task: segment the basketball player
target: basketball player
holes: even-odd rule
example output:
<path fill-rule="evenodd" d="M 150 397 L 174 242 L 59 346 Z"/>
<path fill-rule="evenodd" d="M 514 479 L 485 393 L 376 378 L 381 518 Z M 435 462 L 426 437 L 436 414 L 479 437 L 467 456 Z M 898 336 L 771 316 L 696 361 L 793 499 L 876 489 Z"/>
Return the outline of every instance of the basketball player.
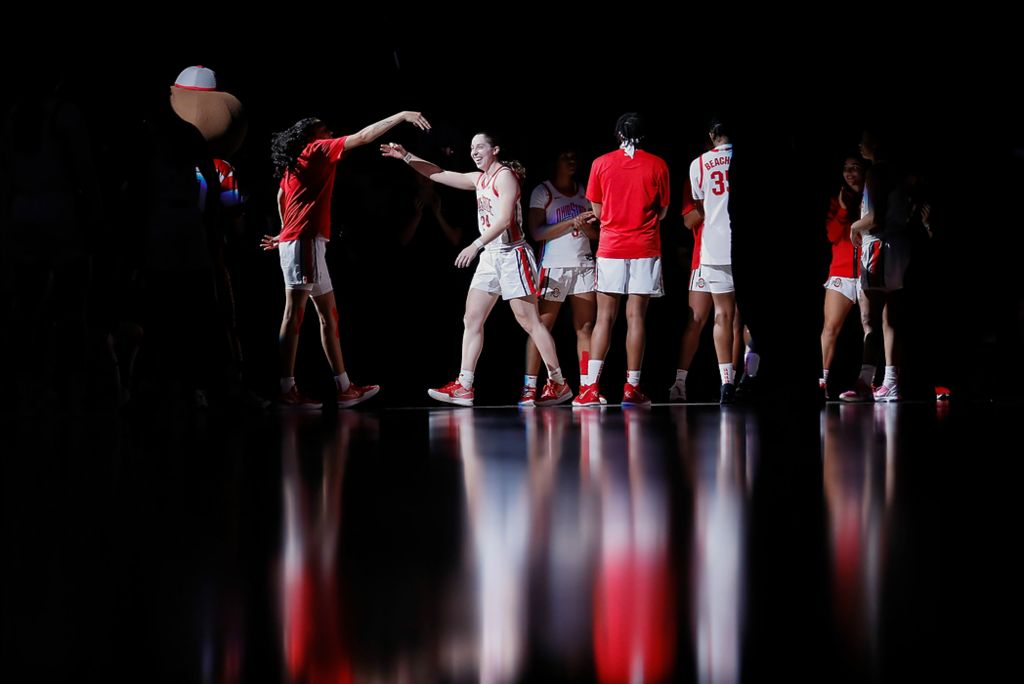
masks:
<path fill-rule="evenodd" d="M 669 201 L 669 171 L 664 160 L 638 147 L 644 134 L 642 118 L 634 112 L 620 116 L 615 128 L 619 149 L 599 157 L 592 166 L 587 192 L 595 216 L 601 223 L 597 263 L 597 318 L 591 340 L 591 354 L 587 384 L 582 386 L 573 406 L 600 406 L 599 380 L 621 298 L 626 295 L 627 337 L 627 380 L 624 386 L 622 403 L 624 407 L 650 405 L 650 400 L 640 389 L 639 384 L 645 341 L 645 317 L 650 298 L 663 296 L 660 232 L 660 223 L 667 213 Z"/>
<path fill-rule="evenodd" d="M 288 129 L 275 135 L 272 146 L 272 160 L 275 166 L 275 175 L 280 179 L 278 206 L 282 229 L 277 236 L 265 235 L 261 243 L 264 250 L 278 249 L 285 285 L 286 303 L 280 331 L 281 385 L 280 406 L 304 409 L 319 409 L 323 404 L 300 393 L 295 383 L 294 370 L 300 330 L 307 299 L 312 298 L 320 320 L 321 343 L 335 377 L 338 408 L 344 408 L 366 401 L 378 393 L 378 385 L 359 386 L 350 382 L 342 356 L 335 298 L 325 259 L 326 244 L 330 237 L 331 198 L 337 164 L 347 151 L 371 142 L 401 122 L 407 121 L 424 130 L 430 129 L 429 122 L 418 112 L 405 111 L 375 123 L 349 136 L 335 137 L 323 122 L 314 118 L 302 119 Z"/>
<path fill-rule="evenodd" d="M 858 298 L 859 256 L 850 238 L 850 228 L 859 209 L 865 179 L 865 165 L 862 159 L 851 155 L 846 158 L 843 168 L 843 184 L 836 197 L 831 199 L 826 227 L 829 240 L 832 246 L 832 257 L 828 278 L 825 284 L 824 323 L 821 338 L 823 370 L 819 383 L 822 392 L 826 393 L 830 366 L 835 352 L 836 341 L 846 318 Z"/>
<path fill-rule="evenodd" d="M 580 368 L 581 384 L 586 384 L 591 335 L 596 314 L 595 269 L 590 240 L 598 237 L 597 225 L 585 194 L 585 186 L 574 179 L 577 168 L 576 151 L 566 149 L 558 155 L 552 177 L 537 186 L 531 194 L 528 224 L 531 236 L 541 244 L 538 309 L 541 321 L 548 330 L 552 329 L 563 302 L 570 299 Z M 520 407 L 533 406 L 536 398 L 537 380 L 541 360 L 535 344 L 528 339 L 526 354 L 526 374 L 519 401 Z"/>
<path fill-rule="evenodd" d="M 480 236 L 456 256 L 455 265 L 460 268 L 468 267 L 476 257 L 480 257 L 466 300 L 461 369 L 457 379 L 440 388 L 428 390 L 428 395 L 439 401 L 465 406 L 473 406 L 475 370 L 483 344 L 483 326 L 499 296 L 509 302 L 517 321 L 535 343 L 547 367 L 548 380 L 536 405 L 543 406 L 565 402 L 573 398 L 558 365 L 554 340 L 539 319 L 537 304 L 537 271 L 533 253 L 524 239 L 520 198 L 520 184 L 525 172 L 516 162 L 505 162 L 499 159 L 501 147 L 495 135 L 479 132 L 471 141 L 471 156 L 479 171 L 464 173 L 447 171 L 406 151 L 401 145 L 391 143 L 380 146 L 383 156 L 404 160 L 419 173 L 452 188 L 476 191 Z"/>

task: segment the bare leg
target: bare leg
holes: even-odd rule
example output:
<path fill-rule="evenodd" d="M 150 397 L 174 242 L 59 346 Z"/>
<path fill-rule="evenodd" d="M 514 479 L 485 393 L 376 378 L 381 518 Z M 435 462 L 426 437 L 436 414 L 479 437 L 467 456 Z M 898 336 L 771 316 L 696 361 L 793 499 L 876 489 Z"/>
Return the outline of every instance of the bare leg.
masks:
<path fill-rule="evenodd" d="M 591 359 L 604 361 L 610 345 L 611 332 L 617 317 L 620 298 L 620 294 L 597 292 L 597 316 L 591 339 Z"/>
<path fill-rule="evenodd" d="M 324 351 L 334 375 L 339 375 L 345 372 L 345 368 L 340 343 L 340 332 L 338 326 L 338 314 L 335 297 L 333 291 L 312 298 L 319 317 L 321 340 Z"/>
<path fill-rule="evenodd" d="M 581 362 L 585 354 L 590 354 L 591 342 L 597 310 L 596 293 L 588 293 L 581 295 L 572 295 L 571 302 L 574 328 L 576 333 L 577 345 L 577 357 Z"/>
<path fill-rule="evenodd" d="M 710 293 L 706 293 L 690 291 L 688 297 L 688 317 L 682 338 L 678 369 L 688 370 L 698 347 L 702 331 L 708 319 L 713 303 Z"/>
<path fill-rule="evenodd" d="M 471 288 L 467 295 L 464 319 L 464 333 L 462 347 L 462 356 L 460 369 L 475 371 L 476 366 L 483 346 L 484 332 L 484 324 L 498 299 L 498 295 Z"/>
<path fill-rule="evenodd" d="M 281 377 L 293 377 L 295 373 L 295 362 L 299 338 L 306 302 L 308 298 L 308 291 L 295 289 L 285 289 L 286 298 L 284 313 L 279 333 L 280 353 L 280 369 Z"/>
<path fill-rule="evenodd" d="M 902 290 L 885 293 L 885 302 L 882 320 L 886 366 L 899 366 L 901 358 L 901 348 L 899 330 L 901 319 Z"/>
<path fill-rule="evenodd" d="M 738 306 L 734 310 L 733 324 L 732 328 L 733 332 L 733 358 L 734 368 L 738 371 L 744 368 L 744 346 L 743 325 Z"/>
<path fill-rule="evenodd" d="M 536 296 L 531 295 L 509 300 L 510 305 L 518 323 L 530 336 L 546 366 L 549 373 L 559 367 L 556 349 L 553 338 L 548 330 L 542 323 L 539 316 Z"/>
<path fill-rule="evenodd" d="M 630 294 L 627 299 L 626 311 L 627 321 L 627 336 L 626 340 L 627 354 L 627 370 L 641 370 L 645 345 L 645 318 L 650 298 L 648 295 Z"/>
<path fill-rule="evenodd" d="M 824 322 L 821 339 L 823 369 L 829 369 L 833 360 L 837 339 L 846 318 L 853 306 L 853 302 L 837 291 L 827 289 L 825 294 L 824 313 Z"/>
<path fill-rule="evenodd" d="M 538 302 L 539 315 L 541 322 L 547 330 L 551 330 L 556 320 L 561 307 L 561 302 L 552 301 L 541 299 Z M 541 358 L 533 339 L 529 338 L 526 344 L 526 374 L 536 376 L 539 372 Z"/>
<path fill-rule="evenodd" d="M 732 363 L 733 353 L 733 321 L 735 314 L 735 292 L 717 294 L 711 293 L 715 308 L 714 331 L 714 341 L 719 364 Z"/>
<path fill-rule="evenodd" d="M 861 310 L 861 320 L 864 332 L 863 364 L 877 366 L 882 352 L 880 335 L 882 327 L 882 315 L 885 302 L 885 294 L 879 291 L 871 290 L 861 290 L 859 298 Z"/>

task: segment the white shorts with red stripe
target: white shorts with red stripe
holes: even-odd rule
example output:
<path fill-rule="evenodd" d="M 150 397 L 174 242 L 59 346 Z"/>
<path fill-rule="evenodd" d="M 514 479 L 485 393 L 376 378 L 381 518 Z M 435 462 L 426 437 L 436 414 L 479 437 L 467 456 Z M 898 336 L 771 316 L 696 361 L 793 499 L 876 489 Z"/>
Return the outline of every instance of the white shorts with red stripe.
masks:
<path fill-rule="evenodd" d="M 628 259 L 597 257 L 597 267 L 596 288 L 598 292 L 613 294 L 636 294 L 657 297 L 663 296 L 664 292 L 662 274 L 661 257 Z"/>
<path fill-rule="evenodd" d="M 594 266 L 586 267 L 558 267 L 541 269 L 539 282 L 540 288 L 540 295 L 544 300 L 559 302 L 564 302 L 568 296 L 587 294 L 595 291 L 595 279 L 596 275 Z"/>
<path fill-rule="evenodd" d="M 702 292 L 712 294 L 723 294 L 735 291 L 731 265 L 701 265 L 691 271 L 689 291 Z"/>
<path fill-rule="evenodd" d="M 858 301 L 859 281 L 857 278 L 851 278 L 834 276 L 830 276 L 823 286 L 827 289 L 836 291 L 855 303 Z"/>
<path fill-rule="evenodd" d="M 527 245 L 523 244 L 510 250 L 494 250 L 486 249 L 480 253 L 477 267 L 470 285 L 471 289 L 476 289 L 493 294 L 500 294 L 503 300 L 540 294 L 537 284 L 538 271 L 533 252 Z"/>
<path fill-rule="evenodd" d="M 902 289 L 904 276 L 910 259 L 909 242 L 901 235 L 896 234 L 890 237 L 864 236 L 860 254 L 861 272 L 860 287 L 864 290 L 892 291 Z"/>
<path fill-rule="evenodd" d="M 286 289 L 308 290 L 311 296 L 317 297 L 332 291 L 333 287 L 325 259 L 327 240 L 321 237 L 314 239 L 301 238 L 293 241 L 280 242 L 278 246 L 281 267 Z"/>

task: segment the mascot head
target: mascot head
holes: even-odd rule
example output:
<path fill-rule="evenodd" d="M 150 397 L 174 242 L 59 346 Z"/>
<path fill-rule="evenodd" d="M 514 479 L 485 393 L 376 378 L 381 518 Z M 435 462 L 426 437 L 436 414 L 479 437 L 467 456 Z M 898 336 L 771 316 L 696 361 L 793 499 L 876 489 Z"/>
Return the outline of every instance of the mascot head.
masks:
<path fill-rule="evenodd" d="M 216 158 L 229 159 L 243 143 L 247 128 L 244 108 L 235 96 L 218 90 L 215 72 L 202 66 L 192 66 L 183 70 L 170 88 L 170 103 L 177 116 L 196 127 L 208 143 L 211 155 Z"/>

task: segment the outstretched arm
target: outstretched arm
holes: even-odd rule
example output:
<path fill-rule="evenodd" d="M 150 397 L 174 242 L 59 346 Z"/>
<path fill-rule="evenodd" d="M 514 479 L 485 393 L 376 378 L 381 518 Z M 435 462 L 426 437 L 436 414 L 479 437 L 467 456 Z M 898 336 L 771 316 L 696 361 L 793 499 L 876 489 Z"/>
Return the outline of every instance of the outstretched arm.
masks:
<path fill-rule="evenodd" d="M 422 130 L 430 130 L 430 125 L 420 112 L 404 111 L 377 122 L 366 127 L 354 134 L 347 136 L 344 143 L 344 149 L 349 150 L 373 141 L 398 124 L 404 121 L 410 122 Z"/>
<path fill-rule="evenodd" d="M 470 190 L 475 189 L 475 184 L 481 172 L 461 173 L 443 170 L 438 165 L 420 158 L 406 151 L 402 145 L 394 143 L 387 143 L 380 146 L 380 150 L 383 156 L 402 160 L 409 164 L 414 170 L 436 182 L 459 189 Z"/>

